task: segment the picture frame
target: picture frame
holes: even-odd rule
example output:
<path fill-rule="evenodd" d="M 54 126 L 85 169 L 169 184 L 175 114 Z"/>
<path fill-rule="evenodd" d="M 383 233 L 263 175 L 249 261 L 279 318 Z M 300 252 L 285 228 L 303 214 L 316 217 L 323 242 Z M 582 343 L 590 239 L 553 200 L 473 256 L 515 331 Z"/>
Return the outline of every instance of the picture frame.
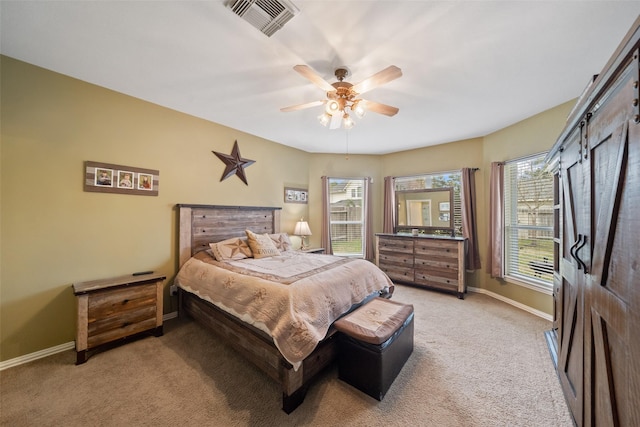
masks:
<path fill-rule="evenodd" d="M 308 190 L 300 188 L 284 187 L 284 203 L 301 203 L 305 204 L 308 203 Z"/>
<path fill-rule="evenodd" d="M 439 210 L 443 212 L 449 212 L 450 210 L 450 202 L 440 202 L 439 205 Z"/>
<path fill-rule="evenodd" d="M 89 192 L 114 193 L 134 195 L 157 196 L 159 188 L 159 171 L 150 169 L 119 165 L 101 162 L 89 161 L 84 161 L 84 191 Z"/>
<path fill-rule="evenodd" d="M 94 185 L 100 187 L 113 187 L 113 181 L 114 171 L 113 169 L 103 168 L 96 167 L 94 171 Z"/>
<path fill-rule="evenodd" d="M 123 188 L 130 189 L 134 188 L 133 186 L 135 174 L 130 171 L 125 171 L 119 170 L 117 176 L 117 188 Z"/>
<path fill-rule="evenodd" d="M 137 186 L 138 190 L 149 191 L 153 191 L 153 175 L 144 173 L 138 173 L 137 180 Z"/>

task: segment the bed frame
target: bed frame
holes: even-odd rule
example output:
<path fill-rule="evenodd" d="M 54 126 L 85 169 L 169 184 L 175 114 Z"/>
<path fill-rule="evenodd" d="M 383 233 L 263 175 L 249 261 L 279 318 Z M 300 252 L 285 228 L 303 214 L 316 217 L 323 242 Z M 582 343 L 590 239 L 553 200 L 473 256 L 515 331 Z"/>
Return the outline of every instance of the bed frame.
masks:
<path fill-rule="evenodd" d="M 280 383 L 282 391 L 282 409 L 288 414 L 297 408 L 304 400 L 309 384 L 316 374 L 332 362 L 337 357 L 337 346 L 333 328 L 325 339 L 319 343 L 314 352 L 305 359 L 297 370 L 284 358 L 266 333 L 241 321 L 222 310 L 190 293 L 179 290 L 179 316 L 187 315 L 206 326 L 223 339 L 231 346 L 275 380 Z M 280 233 L 280 208 L 266 207 L 251 207 L 178 204 L 177 208 L 179 213 L 179 268 L 197 252 L 208 249 L 210 243 L 234 237 L 244 236 L 247 228 L 260 233 Z"/>

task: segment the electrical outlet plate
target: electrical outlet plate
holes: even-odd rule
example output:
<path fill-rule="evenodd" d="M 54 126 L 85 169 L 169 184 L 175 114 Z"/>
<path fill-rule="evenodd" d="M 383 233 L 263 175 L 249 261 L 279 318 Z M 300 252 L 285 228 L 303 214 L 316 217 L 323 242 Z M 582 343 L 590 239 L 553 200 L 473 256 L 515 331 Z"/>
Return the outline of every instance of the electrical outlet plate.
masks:
<path fill-rule="evenodd" d="M 173 296 L 177 295 L 177 285 L 171 285 L 170 288 L 170 295 Z"/>

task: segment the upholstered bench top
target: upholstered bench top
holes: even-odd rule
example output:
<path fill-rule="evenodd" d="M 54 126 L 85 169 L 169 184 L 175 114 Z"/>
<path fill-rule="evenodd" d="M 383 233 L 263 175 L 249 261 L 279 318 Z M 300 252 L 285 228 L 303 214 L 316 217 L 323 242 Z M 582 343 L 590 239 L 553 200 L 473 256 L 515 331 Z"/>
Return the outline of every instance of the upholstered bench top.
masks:
<path fill-rule="evenodd" d="M 337 330 L 357 340 L 371 344 L 381 344 L 390 338 L 404 323 L 413 312 L 413 305 L 405 304 L 378 297 L 367 303 L 351 313 L 336 321 L 334 325 Z"/>

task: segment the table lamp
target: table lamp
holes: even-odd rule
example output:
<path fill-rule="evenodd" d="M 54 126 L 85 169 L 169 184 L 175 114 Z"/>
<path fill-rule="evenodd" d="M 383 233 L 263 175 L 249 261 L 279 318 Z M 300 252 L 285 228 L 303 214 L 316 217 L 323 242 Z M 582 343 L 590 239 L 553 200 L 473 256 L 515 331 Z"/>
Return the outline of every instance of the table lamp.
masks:
<path fill-rule="evenodd" d="M 308 223 L 301 218 L 302 219 L 298 222 L 296 224 L 294 232 L 294 235 L 300 236 L 301 240 L 301 248 L 299 249 L 303 250 L 307 249 L 307 247 L 305 243 L 305 237 L 308 236 L 312 235 L 311 231 L 309 227 Z"/>

